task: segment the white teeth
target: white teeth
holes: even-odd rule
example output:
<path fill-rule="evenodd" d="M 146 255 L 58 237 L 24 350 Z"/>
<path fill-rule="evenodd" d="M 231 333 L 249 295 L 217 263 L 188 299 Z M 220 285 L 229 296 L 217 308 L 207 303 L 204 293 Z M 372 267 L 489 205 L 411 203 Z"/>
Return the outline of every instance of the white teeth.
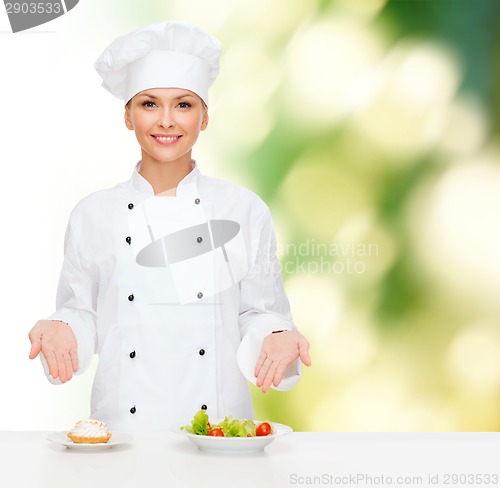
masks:
<path fill-rule="evenodd" d="M 156 136 L 157 140 L 161 141 L 162 142 L 172 142 L 178 139 L 178 137 L 176 136 Z"/>

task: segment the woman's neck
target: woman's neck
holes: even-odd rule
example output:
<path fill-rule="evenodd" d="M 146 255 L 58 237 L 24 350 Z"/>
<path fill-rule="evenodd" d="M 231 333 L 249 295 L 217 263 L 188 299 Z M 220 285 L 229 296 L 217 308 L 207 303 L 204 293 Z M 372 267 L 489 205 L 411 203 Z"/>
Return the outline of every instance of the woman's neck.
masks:
<path fill-rule="evenodd" d="M 192 170 L 192 164 L 191 159 L 182 161 L 170 161 L 154 162 L 142 159 L 139 173 L 152 185 L 155 195 L 178 186 L 179 182 L 189 174 Z"/>

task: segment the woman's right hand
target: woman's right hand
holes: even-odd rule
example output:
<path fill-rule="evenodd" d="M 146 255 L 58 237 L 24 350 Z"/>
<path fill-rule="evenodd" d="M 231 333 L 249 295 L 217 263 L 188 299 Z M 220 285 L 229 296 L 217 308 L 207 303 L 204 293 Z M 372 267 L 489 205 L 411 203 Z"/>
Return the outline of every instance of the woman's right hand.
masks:
<path fill-rule="evenodd" d="M 29 356 L 30 359 L 35 359 L 41 351 L 46 360 L 49 368 L 50 374 L 54 379 L 58 378 L 63 383 L 69 381 L 78 369 L 77 341 L 71 328 L 66 322 L 51 320 L 39 320 L 29 333 L 29 338 L 31 342 L 31 350 Z"/>

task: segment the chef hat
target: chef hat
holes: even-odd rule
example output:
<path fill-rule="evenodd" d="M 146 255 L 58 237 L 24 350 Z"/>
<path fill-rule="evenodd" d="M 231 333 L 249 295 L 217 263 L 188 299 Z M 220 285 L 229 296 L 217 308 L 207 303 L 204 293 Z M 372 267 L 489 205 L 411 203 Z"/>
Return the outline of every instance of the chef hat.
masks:
<path fill-rule="evenodd" d="M 103 80 L 102 86 L 115 96 L 127 102 L 139 92 L 151 88 L 182 88 L 195 92 L 208 106 L 208 89 L 218 75 L 221 47 L 219 41 L 202 30 L 191 22 L 183 21 L 171 21 L 148 26 L 117 38 L 106 49 L 97 60 L 94 66 Z"/>

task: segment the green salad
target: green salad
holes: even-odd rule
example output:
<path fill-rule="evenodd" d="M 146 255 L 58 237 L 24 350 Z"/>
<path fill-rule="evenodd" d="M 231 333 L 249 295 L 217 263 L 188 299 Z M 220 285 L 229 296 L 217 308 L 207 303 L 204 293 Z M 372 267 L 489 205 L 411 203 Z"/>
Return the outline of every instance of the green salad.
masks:
<path fill-rule="evenodd" d="M 272 424 L 269 422 L 262 422 L 257 424 L 252 420 L 242 420 L 236 419 L 232 416 L 227 416 L 222 421 L 217 424 L 210 424 L 208 415 L 205 410 L 199 410 L 195 415 L 190 425 L 183 426 L 180 430 L 186 430 L 189 434 L 223 437 L 247 437 L 266 436 L 272 434 Z"/>

